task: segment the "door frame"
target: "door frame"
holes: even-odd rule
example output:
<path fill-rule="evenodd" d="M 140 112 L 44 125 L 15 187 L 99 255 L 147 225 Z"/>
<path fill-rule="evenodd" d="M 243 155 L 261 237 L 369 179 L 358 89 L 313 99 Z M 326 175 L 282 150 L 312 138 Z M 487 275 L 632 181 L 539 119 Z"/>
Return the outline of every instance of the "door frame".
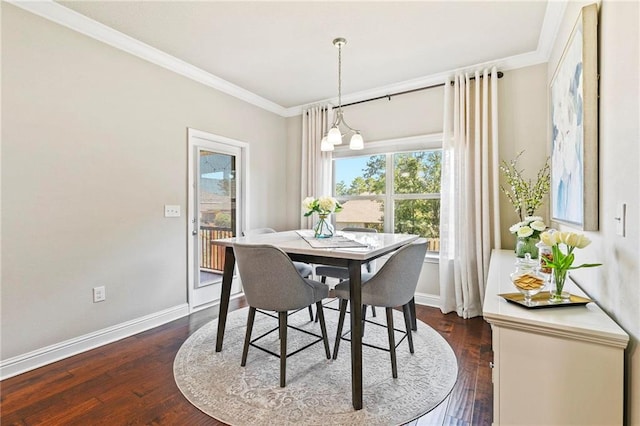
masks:
<path fill-rule="evenodd" d="M 220 148 L 220 145 L 225 145 L 235 149 L 240 149 L 240 157 L 237 166 L 237 176 L 239 187 L 236 202 L 241 206 L 240 213 L 236 218 L 236 235 L 240 235 L 248 222 L 248 215 L 249 209 L 248 200 L 249 186 L 248 188 L 249 172 L 248 168 L 249 160 L 249 144 L 245 142 L 187 127 L 188 135 L 188 171 L 187 232 L 188 243 L 187 248 L 187 294 L 190 313 L 215 305 L 219 303 L 219 297 L 209 303 L 194 306 L 195 264 L 197 257 L 193 231 L 200 232 L 196 227 L 198 223 L 195 203 L 196 199 L 195 188 L 195 174 L 197 158 L 195 154 L 198 147 L 214 151 Z"/>

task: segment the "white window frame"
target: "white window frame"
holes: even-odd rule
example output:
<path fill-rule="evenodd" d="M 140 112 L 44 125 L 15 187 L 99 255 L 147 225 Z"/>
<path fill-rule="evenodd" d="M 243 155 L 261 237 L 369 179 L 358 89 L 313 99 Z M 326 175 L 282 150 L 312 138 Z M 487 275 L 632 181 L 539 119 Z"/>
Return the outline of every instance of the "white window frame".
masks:
<path fill-rule="evenodd" d="M 333 155 L 333 159 L 378 155 L 386 155 L 386 179 L 385 194 L 369 196 L 348 196 L 347 199 L 376 199 L 383 200 L 385 204 L 385 210 L 383 228 L 385 232 L 394 233 L 395 205 L 394 201 L 399 200 L 430 199 L 441 199 L 441 193 L 431 193 L 427 195 L 413 194 L 394 194 L 393 154 L 421 151 L 436 150 L 441 150 L 443 146 L 443 133 L 434 133 L 402 138 L 377 141 L 365 143 L 365 149 L 356 151 L 351 150 L 346 146 L 336 146 Z M 335 162 L 332 162 L 332 192 L 335 196 L 336 177 L 335 168 Z"/>

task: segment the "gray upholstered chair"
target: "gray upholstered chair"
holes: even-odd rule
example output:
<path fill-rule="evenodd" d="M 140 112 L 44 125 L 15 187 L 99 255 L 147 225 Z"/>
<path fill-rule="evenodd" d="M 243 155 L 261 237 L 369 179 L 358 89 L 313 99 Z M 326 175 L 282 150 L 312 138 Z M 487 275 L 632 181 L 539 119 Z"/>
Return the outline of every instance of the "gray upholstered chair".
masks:
<path fill-rule="evenodd" d="M 413 243 L 404 246 L 394 252 L 377 273 L 365 282 L 363 276 L 362 293 L 362 305 L 386 307 L 387 326 L 393 378 L 397 378 L 396 347 L 407 337 L 410 353 L 414 353 L 411 331 L 411 320 L 410 303 L 414 297 L 416 287 L 426 252 L 427 244 L 426 239 L 419 239 Z M 335 294 L 340 300 L 340 312 L 333 355 L 333 359 L 337 358 L 347 306 L 350 294 L 349 287 L 349 281 L 345 280 L 337 285 L 335 289 Z M 393 308 L 402 305 L 406 329 L 406 333 L 397 344 L 395 343 L 393 319 Z M 387 349 L 368 345 L 380 349 Z"/>
<path fill-rule="evenodd" d="M 313 268 L 309 264 L 302 262 L 294 261 L 293 263 L 296 268 L 302 277 L 306 278 L 310 278 L 313 272 Z M 249 236 L 265 234 L 278 232 L 271 228 L 256 228 L 252 229 L 243 231 L 243 236 Z M 310 314 L 310 320 L 313 320 L 313 311 L 311 306 L 308 306 L 309 316 Z"/>
<path fill-rule="evenodd" d="M 286 253 L 279 248 L 269 245 L 237 244 L 233 246 L 246 300 L 249 306 L 249 313 L 241 365 L 246 365 L 249 346 L 253 346 L 280 358 L 280 386 L 284 388 L 286 381 L 286 362 L 287 354 L 287 345 L 288 311 L 299 310 L 315 303 L 320 322 L 321 336 L 311 333 L 306 330 L 297 329 L 319 338 L 296 352 L 295 353 L 323 340 L 327 359 L 331 357 L 322 306 L 322 299 L 328 296 L 328 285 L 301 276 Z M 258 309 L 266 311 L 274 311 L 278 313 L 278 326 L 280 341 L 280 355 L 273 353 L 255 344 L 257 340 L 263 338 L 266 333 L 251 341 L 251 336 L 256 312 Z"/>
<path fill-rule="evenodd" d="M 323 265 L 321 266 L 316 266 L 315 273 L 317 277 L 321 277 L 321 282 L 326 283 L 327 277 L 338 279 L 341 282 L 350 278 L 348 268 L 336 266 L 327 266 Z M 375 271 L 375 260 L 365 264 L 363 270 L 363 281 L 372 275 Z M 356 227 L 346 227 L 341 230 L 347 232 L 356 232 L 377 233 L 377 230 L 372 228 Z M 372 307 L 372 314 L 375 318 L 376 314 L 375 307 Z M 366 315 L 366 304 L 363 311 L 363 316 Z"/>
<path fill-rule="evenodd" d="M 324 283 L 327 277 L 336 278 L 342 281 L 349 278 L 348 268 L 336 266 L 326 266 L 317 266 L 315 271 L 316 277 L 321 277 L 321 281 Z M 376 229 L 360 227 L 346 227 L 341 230 L 347 232 L 358 232 L 377 233 Z M 366 272 L 371 273 L 375 272 L 375 266 L 374 262 L 369 262 L 365 264 Z"/>
<path fill-rule="evenodd" d="M 312 267 L 308 263 L 293 261 L 294 265 L 302 277 L 308 278 L 312 275 L 313 271 Z M 244 231 L 243 234 L 245 236 L 262 235 L 261 234 L 275 233 L 276 231 L 271 228 L 257 228 Z"/>

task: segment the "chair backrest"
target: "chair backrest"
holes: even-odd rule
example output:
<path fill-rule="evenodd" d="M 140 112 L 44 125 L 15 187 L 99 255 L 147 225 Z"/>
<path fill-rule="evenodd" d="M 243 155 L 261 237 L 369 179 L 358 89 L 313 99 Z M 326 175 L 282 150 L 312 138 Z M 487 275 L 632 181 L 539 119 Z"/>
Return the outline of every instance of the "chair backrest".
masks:
<path fill-rule="evenodd" d="M 304 308 L 315 302 L 313 287 L 302 278 L 288 256 L 280 249 L 271 245 L 259 245 L 234 243 L 234 249 L 235 255 L 247 303 L 251 306 L 260 309 L 270 310 L 279 312 Z"/>
<path fill-rule="evenodd" d="M 391 255 L 387 261 L 380 269 L 367 283 L 363 291 L 367 296 L 371 305 L 378 306 L 394 307 L 401 306 L 409 302 L 414 296 L 427 248 L 427 239 L 419 239 L 412 243 L 404 246 Z"/>
<path fill-rule="evenodd" d="M 270 228 L 256 228 L 254 229 L 246 230 L 242 232 L 243 236 L 249 236 L 265 234 L 277 232 L 274 229 Z"/>
<path fill-rule="evenodd" d="M 379 232 L 377 230 L 373 228 L 355 227 L 346 227 L 341 230 L 347 232 L 358 232 L 375 233 Z M 367 272 L 372 273 L 375 271 L 376 267 L 376 262 L 374 259 L 373 261 L 367 262 L 365 265 Z"/>

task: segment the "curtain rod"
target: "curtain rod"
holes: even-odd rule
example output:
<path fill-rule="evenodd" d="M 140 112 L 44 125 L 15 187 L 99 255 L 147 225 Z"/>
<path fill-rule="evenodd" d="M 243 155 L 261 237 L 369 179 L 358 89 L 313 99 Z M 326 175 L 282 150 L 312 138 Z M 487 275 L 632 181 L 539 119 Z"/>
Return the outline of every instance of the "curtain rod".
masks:
<path fill-rule="evenodd" d="M 411 93 L 425 90 L 444 86 L 446 83 L 442 83 L 418 88 L 404 91 L 386 95 L 376 97 L 359 101 L 357 101 L 345 104 L 342 105 L 342 108 L 350 106 L 368 102 L 387 98 L 385 99 L 391 100 L 391 97 L 407 94 Z M 503 76 L 503 72 L 498 71 L 497 76 L 502 79 Z M 474 80 L 476 78 L 471 76 L 470 80 Z M 482 75 L 479 77 L 482 78 Z M 453 82 L 450 83 L 453 85 Z"/>

